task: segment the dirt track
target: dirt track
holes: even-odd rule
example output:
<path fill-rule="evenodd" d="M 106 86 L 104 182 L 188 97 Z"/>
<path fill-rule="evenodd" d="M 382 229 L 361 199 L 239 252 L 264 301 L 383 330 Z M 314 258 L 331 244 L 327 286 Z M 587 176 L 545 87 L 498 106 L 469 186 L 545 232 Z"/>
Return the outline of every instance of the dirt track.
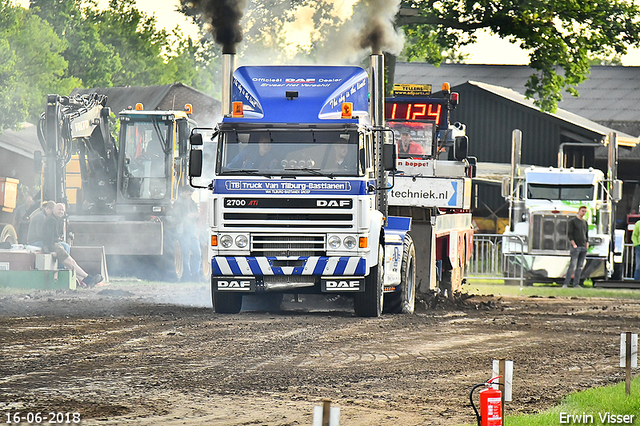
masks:
<path fill-rule="evenodd" d="M 327 397 L 341 408 L 340 424 L 346 426 L 395 425 L 451 425 L 475 422 L 467 396 L 472 385 L 490 378 L 492 359 L 503 357 L 514 361 L 513 402 L 507 405 L 507 414 L 536 411 L 552 405 L 569 392 L 624 380 L 618 366 L 619 332 L 637 329 L 640 324 L 640 302 L 597 299 L 475 297 L 456 305 L 439 303 L 428 309 L 421 303 L 414 316 L 386 315 L 378 319 L 354 318 L 349 300 L 304 299 L 302 303 L 287 299 L 284 313 L 244 312 L 237 315 L 219 315 L 211 312 L 208 285 L 158 285 L 113 283 L 109 286 L 78 291 L 0 295 L 0 419 L 4 424 L 8 412 L 79 412 L 84 425 L 134 424 L 139 425 L 311 425 L 312 407 Z"/>

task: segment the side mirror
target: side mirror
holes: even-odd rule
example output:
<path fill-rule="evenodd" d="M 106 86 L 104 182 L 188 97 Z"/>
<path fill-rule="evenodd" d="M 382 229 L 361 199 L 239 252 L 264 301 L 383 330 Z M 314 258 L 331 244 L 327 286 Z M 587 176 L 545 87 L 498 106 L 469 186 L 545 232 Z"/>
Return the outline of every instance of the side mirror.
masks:
<path fill-rule="evenodd" d="M 622 199 L 622 190 L 623 182 L 617 179 L 612 182 L 612 188 L 611 195 L 613 202 L 617 203 L 618 202 Z"/>
<path fill-rule="evenodd" d="M 468 152 L 468 136 L 457 136 L 455 138 L 454 145 L 453 150 L 454 148 L 454 157 L 457 161 L 461 161 L 467 158 Z"/>
<path fill-rule="evenodd" d="M 189 176 L 193 178 L 194 177 L 201 177 L 202 173 L 203 151 L 201 150 L 191 150 L 189 157 Z"/>
<path fill-rule="evenodd" d="M 192 133 L 189 139 L 190 141 L 190 145 L 195 146 L 202 146 L 203 144 L 203 138 L 201 133 Z"/>
<path fill-rule="evenodd" d="M 34 151 L 34 162 L 33 160 L 34 172 L 37 174 L 41 174 L 43 171 L 43 163 L 42 152 L 38 150 L 39 151 Z"/>
<path fill-rule="evenodd" d="M 507 198 L 511 196 L 510 189 L 510 178 L 505 176 L 502 180 L 501 191 L 501 195 L 503 198 Z"/>
<path fill-rule="evenodd" d="M 383 167 L 385 171 L 397 171 L 397 144 L 383 144 L 383 148 L 382 152 L 383 156 Z"/>

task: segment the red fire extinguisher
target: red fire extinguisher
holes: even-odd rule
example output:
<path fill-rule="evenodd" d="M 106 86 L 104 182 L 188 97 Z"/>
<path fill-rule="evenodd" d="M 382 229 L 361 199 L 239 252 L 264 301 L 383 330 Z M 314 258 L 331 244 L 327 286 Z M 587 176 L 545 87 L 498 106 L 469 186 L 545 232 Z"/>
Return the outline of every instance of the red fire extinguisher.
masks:
<path fill-rule="evenodd" d="M 502 392 L 498 389 L 491 387 L 493 381 L 503 376 L 497 376 L 483 383 L 473 386 L 470 393 L 470 401 L 476 415 L 478 426 L 503 426 L 502 411 Z M 473 392 L 478 388 L 483 386 L 487 387 L 479 392 L 480 398 L 480 412 L 479 414 L 473 400 Z"/>

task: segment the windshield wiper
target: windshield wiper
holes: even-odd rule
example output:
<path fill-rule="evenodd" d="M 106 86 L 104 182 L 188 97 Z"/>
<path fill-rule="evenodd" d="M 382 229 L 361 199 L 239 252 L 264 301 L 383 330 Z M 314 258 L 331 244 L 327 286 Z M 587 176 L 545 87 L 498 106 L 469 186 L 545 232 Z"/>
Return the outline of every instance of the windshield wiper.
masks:
<path fill-rule="evenodd" d="M 223 175 L 229 173 L 240 172 L 245 173 L 250 175 L 259 176 L 265 177 L 270 179 L 273 177 L 272 176 L 266 173 L 260 171 L 256 169 L 227 169 L 222 172 Z"/>
<path fill-rule="evenodd" d="M 335 176 L 332 174 L 328 174 L 322 173 L 319 169 L 305 168 L 286 168 L 283 170 L 288 171 L 305 171 L 316 176 L 318 176 L 327 177 L 331 179 L 335 179 Z"/>

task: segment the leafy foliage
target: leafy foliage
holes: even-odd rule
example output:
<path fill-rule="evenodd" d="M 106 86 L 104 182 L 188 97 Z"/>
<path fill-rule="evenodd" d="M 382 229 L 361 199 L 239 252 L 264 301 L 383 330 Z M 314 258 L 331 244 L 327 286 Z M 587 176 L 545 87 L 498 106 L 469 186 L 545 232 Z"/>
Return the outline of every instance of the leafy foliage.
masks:
<path fill-rule="evenodd" d="M 31 0 L 28 9 L 18 6 L 11 0 L 0 0 L 0 129 L 15 128 L 24 120 L 35 122 L 44 108 L 45 95 L 49 93 L 68 94 L 76 87 L 100 87 L 171 84 L 179 81 L 212 95 L 216 93 L 215 60 L 219 56 L 205 39 L 200 43 L 184 36 L 177 27 L 172 31 L 158 30 L 155 16 L 147 16 L 136 8 L 134 0 L 110 0 L 108 8 L 99 10 L 97 0 Z"/>
<path fill-rule="evenodd" d="M 640 10 L 634 2 L 627 0 L 606 0 L 599 2 L 552 0 L 523 1 L 519 0 L 482 0 L 474 2 L 459 0 L 444 2 L 429 0 L 403 0 L 403 7 L 417 13 L 413 16 L 401 15 L 397 24 L 404 25 L 409 41 L 405 53 L 409 60 L 425 60 L 436 65 L 447 59 L 460 59 L 456 53 L 461 46 L 474 42 L 476 31 L 485 29 L 520 46 L 529 52 L 530 66 L 537 72 L 529 78 L 525 95 L 531 98 L 543 111 L 555 111 L 564 89 L 574 96 L 578 94 L 576 87 L 588 77 L 590 58 L 611 58 L 625 54 L 629 45 L 640 46 Z"/>
<path fill-rule="evenodd" d="M 77 78 L 63 76 L 67 65 L 61 53 L 67 46 L 66 42 L 59 38 L 48 23 L 44 22 L 30 11 L 16 6 L 9 0 L 0 0 L 0 130 L 15 128 L 26 118 L 36 119 L 44 107 L 45 94 L 50 91 L 68 92 L 79 83 Z"/>

